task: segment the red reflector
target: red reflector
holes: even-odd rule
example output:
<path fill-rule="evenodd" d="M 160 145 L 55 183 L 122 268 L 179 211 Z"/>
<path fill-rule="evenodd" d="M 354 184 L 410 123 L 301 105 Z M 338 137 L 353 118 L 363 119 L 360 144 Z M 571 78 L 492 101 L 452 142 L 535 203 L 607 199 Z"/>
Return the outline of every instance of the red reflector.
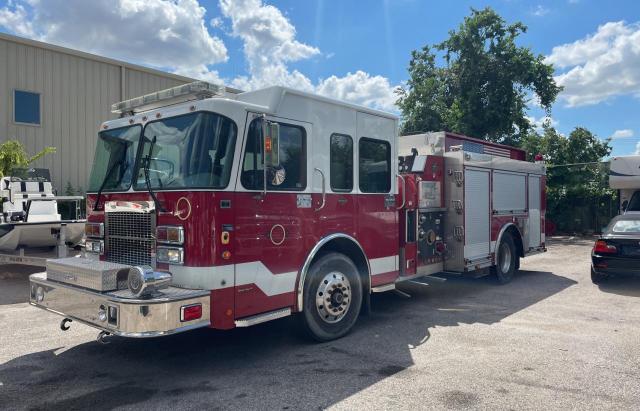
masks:
<path fill-rule="evenodd" d="M 607 243 L 606 241 L 602 240 L 598 240 L 595 244 L 593 250 L 594 253 L 599 254 L 613 254 L 617 253 L 617 248 L 614 246 Z"/>
<path fill-rule="evenodd" d="M 181 306 L 181 322 L 191 321 L 198 319 L 202 317 L 202 304 L 191 304 L 193 305 Z"/>

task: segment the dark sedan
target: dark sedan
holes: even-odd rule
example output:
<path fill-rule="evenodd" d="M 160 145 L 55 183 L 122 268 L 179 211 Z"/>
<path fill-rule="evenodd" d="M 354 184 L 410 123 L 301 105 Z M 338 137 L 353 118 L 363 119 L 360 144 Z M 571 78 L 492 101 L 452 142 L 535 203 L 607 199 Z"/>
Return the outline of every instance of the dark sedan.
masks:
<path fill-rule="evenodd" d="M 614 275 L 632 276 L 636 276 L 640 277 L 640 214 L 628 214 L 614 217 L 603 232 L 600 238 L 596 241 L 592 251 L 592 255 L 591 278 L 594 283 L 599 283 Z"/>

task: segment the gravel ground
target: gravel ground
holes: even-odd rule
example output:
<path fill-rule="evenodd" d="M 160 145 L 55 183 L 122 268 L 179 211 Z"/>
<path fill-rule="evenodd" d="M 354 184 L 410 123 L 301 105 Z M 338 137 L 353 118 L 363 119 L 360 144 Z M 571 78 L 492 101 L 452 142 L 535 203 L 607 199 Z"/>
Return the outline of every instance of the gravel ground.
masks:
<path fill-rule="evenodd" d="M 59 331 L 60 317 L 26 305 L 28 272 L 17 266 L 0 267 L 0 409 L 243 409 L 465 409 L 640 409 L 640 280 L 615 280 L 599 288 L 589 280 L 589 254 L 592 241 L 566 238 L 553 240 L 547 253 L 525 259 L 520 274 L 507 286 L 499 286 L 489 279 L 456 279 L 427 285 L 407 284 L 402 289 L 413 297 L 406 299 L 392 292 L 373 296 L 373 315 L 361 318 L 353 332 L 342 340 L 321 344 L 311 344 L 296 334 L 294 319 L 289 318 L 249 328 L 223 332 L 203 330 L 152 340 L 129 340 L 113 338 L 108 346 L 95 343 L 96 330 L 74 323 L 68 333 Z"/>

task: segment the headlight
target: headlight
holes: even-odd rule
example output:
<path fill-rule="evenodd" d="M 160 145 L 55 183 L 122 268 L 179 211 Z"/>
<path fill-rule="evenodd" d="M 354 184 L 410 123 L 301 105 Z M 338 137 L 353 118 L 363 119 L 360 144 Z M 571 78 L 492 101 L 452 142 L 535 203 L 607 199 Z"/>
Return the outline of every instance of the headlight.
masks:
<path fill-rule="evenodd" d="M 175 247 L 157 246 L 156 256 L 157 262 L 163 263 L 174 264 L 180 265 L 184 263 L 184 253 L 183 248 Z"/>
<path fill-rule="evenodd" d="M 104 250 L 104 241 L 102 240 L 89 240 L 89 239 L 85 241 L 85 249 L 87 252 L 96 253 L 102 255 Z"/>
<path fill-rule="evenodd" d="M 85 235 L 88 237 L 93 237 L 102 238 L 104 235 L 104 224 L 102 223 L 86 223 L 85 226 Z"/>
<path fill-rule="evenodd" d="M 161 243 L 172 244 L 176 244 L 180 245 L 184 243 L 184 231 L 183 227 L 177 226 L 158 226 L 156 229 L 156 238 L 157 242 Z"/>
<path fill-rule="evenodd" d="M 172 278 L 171 274 L 167 272 L 158 272 L 147 266 L 135 266 L 129 269 L 128 278 L 128 286 L 131 292 L 136 296 L 147 296 L 151 295 L 158 290 L 169 286 Z"/>

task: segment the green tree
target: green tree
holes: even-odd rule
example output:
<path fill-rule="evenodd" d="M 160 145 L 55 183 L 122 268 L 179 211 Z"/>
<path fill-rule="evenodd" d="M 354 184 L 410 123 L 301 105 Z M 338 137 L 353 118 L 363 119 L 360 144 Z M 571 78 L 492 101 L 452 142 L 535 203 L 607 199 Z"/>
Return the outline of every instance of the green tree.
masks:
<path fill-rule="evenodd" d="M 16 140 L 10 140 L 0 144 L 0 177 L 7 175 L 13 168 L 20 167 L 24 167 L 34 162 L 48 154 L 55 153 L 56 149 L 53 147 L 46 147 L 42 150 L 33 156 L 29 156 L 25 148 L 22 143 Z"/>
<path fill-rule="evenodd" d="M 557 132 L 552 126 L 546 125 L 541 135 L 532 130 L 522 141 L 521 147 L 527 151 L 531 157 L 541 153 L 547 164 L 547 216 L 557 225 L 559 230 L 565 232 L 579 232 L 587 230 L 597 230 L 611 218 L 612 203 L 615 194 L 608 186 L 608 167 L 604 159 L 610 155 L 612 149 L 609 139 L 602 140 L 585 128 L 577 127 L 566 137 Z"/>
<path fill-rule="evenodd" d="M 456 31 L 451 31 L 447 40 L 433 46 L 426 46 L 419 51 L 414 51 L 408 68 L 410 77 L 405 87 L 397 90 L 399 96 L 398 103 L 403 115 L 403 133 L 442 130 L 457 132 L 492 141 L 515 145 L 532 128 L 526 117 L 529 99 L 534 96 L 548 113 L 560 90 L 553 78 L 553 65 L 545 64 L 543 55 L 534 55 L 528 47 L 518 46 L 516 41 L 520 35 L 526 32 L 527 27 L 519 22 L 509 25 L 491 7 L 480 10 L 473 9 Z M 443 65 L 439 67 L 436 61 L 442 61 Z"/>

